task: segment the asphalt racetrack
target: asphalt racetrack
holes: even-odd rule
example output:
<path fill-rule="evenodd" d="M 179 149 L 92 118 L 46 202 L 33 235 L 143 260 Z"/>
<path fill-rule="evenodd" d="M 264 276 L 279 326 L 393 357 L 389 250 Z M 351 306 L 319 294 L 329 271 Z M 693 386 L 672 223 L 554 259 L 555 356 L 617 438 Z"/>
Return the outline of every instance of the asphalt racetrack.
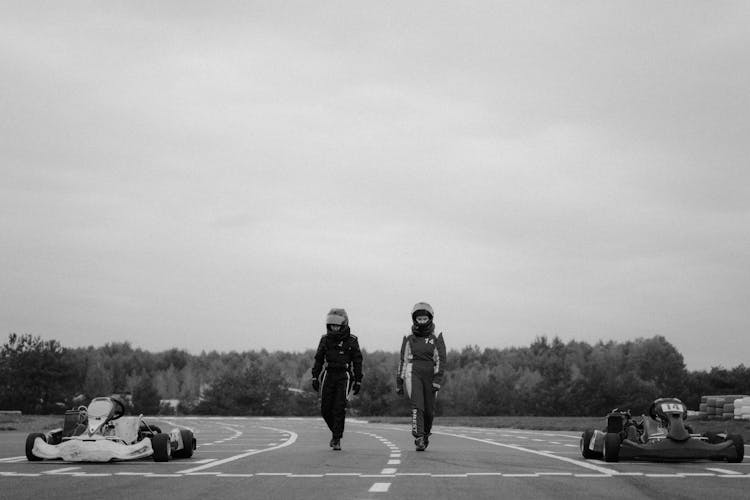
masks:
<path fill-rule="evenodd" d="M 417 453 L 407 425 L 375 424 L 349 418 L 340 452 L 328 448 L 330 435 L 321 418 L 188 417 L 148 419 L 166 430 L 176 426 L 193 429 L 199 444 L 193 458 L 156 463 L 149 459 L 129 462 L 77 463 L 59 461 L 28 462 L 24 454 L 25 433 L 7 431 L 0 433 L 0 499 L 97 499 L 117 498 L 148 499 L 367 499 L 452 499 L 456 498 L 561 499 L 596 498 L 619 499 L 669 499 L 750 498 L 750 461 L 737 464 L 707 461 L 683 463 L 605 462 L 580 458 L 578 433 L 435 426 L 428 450 Z"/>

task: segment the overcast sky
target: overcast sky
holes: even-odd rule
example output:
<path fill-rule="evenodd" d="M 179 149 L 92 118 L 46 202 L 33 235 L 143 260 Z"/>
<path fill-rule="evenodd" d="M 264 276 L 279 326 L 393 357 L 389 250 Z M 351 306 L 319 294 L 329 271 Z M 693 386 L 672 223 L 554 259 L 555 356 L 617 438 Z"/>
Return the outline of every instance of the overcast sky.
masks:
<path fill-rule="evenodd" d="M 329 307 L 344 307 L 364 349 L 396 351 L 410 326 L 410 309 L 416 301 L 430 301 L 449 348 L 527 346 L 538 336 L 592 342 L 664 335 L 684 356 L 689 370 L 750 363 L 750 29 L 750 3 L 744 1 L 500 2 L 215 2 L 33 2 L 24 0 L 0 6 L 0 334 L 29 333 L 73 347 L 126 341 L 151 352 L 176 347 L 194 352 L 262 349 L 300 351 L 316 347 Z"/>

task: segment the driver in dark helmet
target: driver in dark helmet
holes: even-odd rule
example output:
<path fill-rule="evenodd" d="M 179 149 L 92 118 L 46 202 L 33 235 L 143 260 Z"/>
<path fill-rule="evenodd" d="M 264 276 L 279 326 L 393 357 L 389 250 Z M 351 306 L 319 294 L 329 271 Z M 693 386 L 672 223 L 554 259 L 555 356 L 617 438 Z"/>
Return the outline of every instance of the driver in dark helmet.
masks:
<path fill-rule="evenodd" d="M 403 338 L 400 354 L 400 359 L 397 377 L 397 393 L 403 395 L 405 390 L 411 402 L 412 410 L 412 430 L 417 451 L 424 451 L 428 445 L 434 416 L 435 401 L 442 382 L 446 360 L 446 351 L 442 333 L 435 337 L 434 311 L 429 303 L 419 302 L 412 309 L 412 321 L 411 334 Z"/>
<path fill-rule="evenodd" d="M 326 318 L 326 334 L 321 337 L 316 353 L 312 373 L 312 385 L 315 391 L 321 393 L 321 414 L 332 433 L 332 437 L 328 445 L 335 450 L 341 450 L 341 440 L 343 435 L 347 402 L 350 395 L 359 393 L 363 376 L 362 369 L 362 356 L 357 337 L 350 333 L 348 316 L 345 310 L 340 308 L 332 308 Z"/>

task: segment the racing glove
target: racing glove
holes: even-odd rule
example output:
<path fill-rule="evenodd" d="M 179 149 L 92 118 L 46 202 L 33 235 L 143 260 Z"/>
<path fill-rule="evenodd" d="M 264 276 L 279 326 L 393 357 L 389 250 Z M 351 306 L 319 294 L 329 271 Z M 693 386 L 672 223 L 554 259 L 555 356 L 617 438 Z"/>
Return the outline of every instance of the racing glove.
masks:
<path fill-rule="evenodd" d="M 357 382 L 354 382 L 352 390 L 353 394 L 355 395 L 359 394 L 361 387 L 361 382 L 355 381 Z"/>
<path fill-rule="evenodd" d="M 312 381 L 312 385 L 313 389 L 317 392 L 319 392 L 320 385 L 320 381 L 316 378 L 313 378 Z"/>
<path fill-rule="evenodd" d="M 396 392 L 399 396 L 404 394 L 404 380 L 398 376 L 397 381 L 397 385 L 396 383 L 397 388 Z"/>

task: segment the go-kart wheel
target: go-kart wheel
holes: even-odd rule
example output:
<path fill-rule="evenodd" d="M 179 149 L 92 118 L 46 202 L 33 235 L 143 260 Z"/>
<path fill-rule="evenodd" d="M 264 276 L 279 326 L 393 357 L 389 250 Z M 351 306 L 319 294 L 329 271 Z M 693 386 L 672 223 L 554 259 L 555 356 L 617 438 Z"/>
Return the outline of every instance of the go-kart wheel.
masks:
<path fill-rule="evenodd" d="M 40 461 L 44 459 L 33 454 L 33 449 L 36 438 L 40 438 L 46 442 L 46 438 L 44 434 L 40 433 L 32 433 L 27 436 L 26 440 L 25 449 L 26 456 L 29 461 Z"/>
<path fill-rule="evenodd" d="M 582 456 L 586 459 L 598 459 L 602 458 L 602 454 L 598 452 L 594 451 L 589 448 L 591 441 L 595 433 L 593 429 L 586 429 L 582 435 L 579 443 Z"/>
<path fill-rule="evenodd" d="M 621 440 L 619 433 L 608 433 L 605 435 L 604 452 L 603 457 L 606 462 L 617 462 L 619 459 L 619 455 Z"/>
<path fill-rule="evenodd" d="M 744 455 L 744 440 L 742 436 L 737 434 L 731 434 L 727 436 L 727 441 L 733 441 L 737 456 L 733 459 L 727 460 L 731 463 L 739 463 L 743 461 Z"/>
<path fill-rule="evenodd" d="M 172 458 L 188 458 L 192 457 L 195 446 L 195 439 L 191 430 L 187 429 L 180 429 L 180 436 L 183 444 L 183 448 L 172 452 Z"/>
<path fill-rule="evenodd" d="M 164 433 L 160 433 L 153 436 L 151 440 L 153 451 L 153 458 L 155 462 L 165 462 L 169 461 L 171 449 L 169 435 Z"/>

